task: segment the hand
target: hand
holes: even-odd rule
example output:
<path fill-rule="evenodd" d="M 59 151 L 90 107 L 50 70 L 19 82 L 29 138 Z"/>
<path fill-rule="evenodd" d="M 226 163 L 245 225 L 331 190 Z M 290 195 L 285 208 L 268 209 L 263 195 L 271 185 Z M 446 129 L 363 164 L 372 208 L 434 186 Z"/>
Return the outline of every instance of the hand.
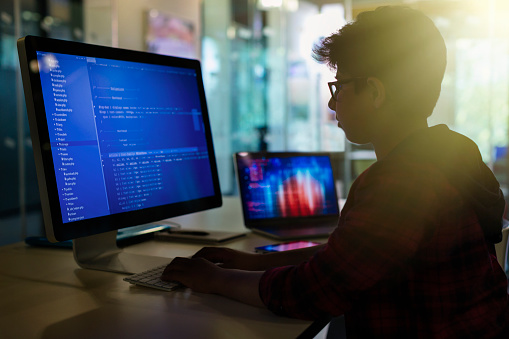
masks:
<path fill-rule="evenodd" d="M 216 288 L 219 276 L 222 269 L 213 263 L 202 258 L 187 258 L 177 257 L 166 267 L 161 277 L 162 280 L 169 281 L 177 281 L 197 292 L 208 293 L 216 293 L 218 292 Z"/>
<path fill-rule="evenodd" d="M 224 269 L 213 263 L 203 258 L 183 258 L 177 257 L 166 268 L 161 277 L 162 280 L 177 281 L 197 292 L 218 294 L 258 307 L 265 307 L 259 296 L 258 288 L 259 282 L 263 272 L 256 272 L 228 269 Z"/>
<path fill-rule="evenodd" d="M 195 254 L 192 258 L 202 258 L 214 263 L 219 264 L 219 266 L 223 268 L 247 270 L 251 271 L 264 270 L 266 269 L 263 255 L 239 251 L 234 249 L 218 247 L 204 247 Z"/>

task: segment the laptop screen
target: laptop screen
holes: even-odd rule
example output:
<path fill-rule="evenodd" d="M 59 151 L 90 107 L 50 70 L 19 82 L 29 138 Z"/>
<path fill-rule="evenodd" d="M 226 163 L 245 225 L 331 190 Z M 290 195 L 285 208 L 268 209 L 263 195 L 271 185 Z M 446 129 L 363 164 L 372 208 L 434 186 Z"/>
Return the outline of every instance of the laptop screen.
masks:
<path fill-rule="evenodd" d="M 337 216 L 339 212 L 335 183 L 330 158 L 327 153 L 269 153 L 265 152 L 253 153 L 242 152 L 236 154 L 236 161 L 240 192 L 245 221 L 281 218 L 293 218 L 323 216 Z"/>

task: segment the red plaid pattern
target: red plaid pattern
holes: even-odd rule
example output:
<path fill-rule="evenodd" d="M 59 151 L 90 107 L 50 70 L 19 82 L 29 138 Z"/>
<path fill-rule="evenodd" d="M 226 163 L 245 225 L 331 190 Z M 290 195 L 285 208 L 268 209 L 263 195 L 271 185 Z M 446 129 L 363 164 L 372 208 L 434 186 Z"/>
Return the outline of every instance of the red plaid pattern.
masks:
<path fill-rule="evenodd" d="M 507 277 L 497 262 L 493 245 L 486 242 L 477 215 L 456 189 L 436 166 L 392 158 L 375 163 L 357 179 L 351 189 L 337 228 L 330 237 L 327 246 L 301 265 L 270 269 L 264 275 L 260 283 L 260 296 L 269 309 L 277 314 L 304 319 L 317 319 L 324 316 L 345 314 L 348 338 L 509 338 L 509 300 L 507 292 Z"/>

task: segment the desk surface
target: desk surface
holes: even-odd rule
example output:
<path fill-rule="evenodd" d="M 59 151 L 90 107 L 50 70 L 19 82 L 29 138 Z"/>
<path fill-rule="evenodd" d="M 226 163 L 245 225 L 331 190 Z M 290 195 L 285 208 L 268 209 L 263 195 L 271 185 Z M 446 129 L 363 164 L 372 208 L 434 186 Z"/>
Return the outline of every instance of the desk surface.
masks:
<path fill-rule="evenodd" d="M 124 275 L 114 273 L 82 269 L 74 261 L 72 251 L 64 249 L 32 248 L 21 243 L 0 247 L 0 337 L 5 338 L 173 338 L 294 338 L 309 326 L 310 322 L 278 317 L 267 310 L 250 306 L 219 296 L 196 293 L 188 289 L 170 292 L 166 292 L 130 285 L 122 280 Z M 197 228 L 239 231 L 244 230 L 240 206 L 236 198 L 227 198 L 223 207 L 218 209 L 172 219 L 182 224 L 183 228 Z M 168 257 L 192 255 L 204 245 L 187 243 L 151 241 L 127 247 L 126 252 Z M 223 245 L 242 250 L 252 250 L 256 246 L 271 244 L 273 240 L 249 233 L 247 237 Z"/>

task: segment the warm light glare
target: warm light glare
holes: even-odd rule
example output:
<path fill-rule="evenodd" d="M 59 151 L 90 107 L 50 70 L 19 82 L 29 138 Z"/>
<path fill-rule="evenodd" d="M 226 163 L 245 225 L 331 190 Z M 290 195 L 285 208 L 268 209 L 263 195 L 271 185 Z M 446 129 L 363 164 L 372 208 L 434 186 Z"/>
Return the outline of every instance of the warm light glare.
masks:
<path fill-rule="evenodd" d="M 282 7 L 283 1 L 284 0 L 260 0 L 259 5 L 263 8 L 273 8 Z"/>
<path fill-rule="evenodd" d="M 258 8 L 264 10 L 264 9 L 279 8 L 283 8 L 283 9 L 288 11 L 293 12 L 297 11 L 299 8 L 299 0 L 259 0 L 258 3 Z"/>
<path fill-rule="evenodd" d="M 311 59 L 311 54 L 310 52 L 315 44 L 322 38 L 328 36 L 336 31 L 346 24 L 344 8 L 341 4 L 331 4 L 329 5 L 323 5 L 320 13 L 306 18 L 304 22 L 299 41 L 299 51 L 302 57 L 302 58 L 310 60 L 310 65 L 318 65 L 315 61 Z"/>
<path fill-rule="evenodd" d="M 299 9 L 299 1 L 297 0 L 285 0 L 286 8 L 288 11 L 295 12 Z"/>

